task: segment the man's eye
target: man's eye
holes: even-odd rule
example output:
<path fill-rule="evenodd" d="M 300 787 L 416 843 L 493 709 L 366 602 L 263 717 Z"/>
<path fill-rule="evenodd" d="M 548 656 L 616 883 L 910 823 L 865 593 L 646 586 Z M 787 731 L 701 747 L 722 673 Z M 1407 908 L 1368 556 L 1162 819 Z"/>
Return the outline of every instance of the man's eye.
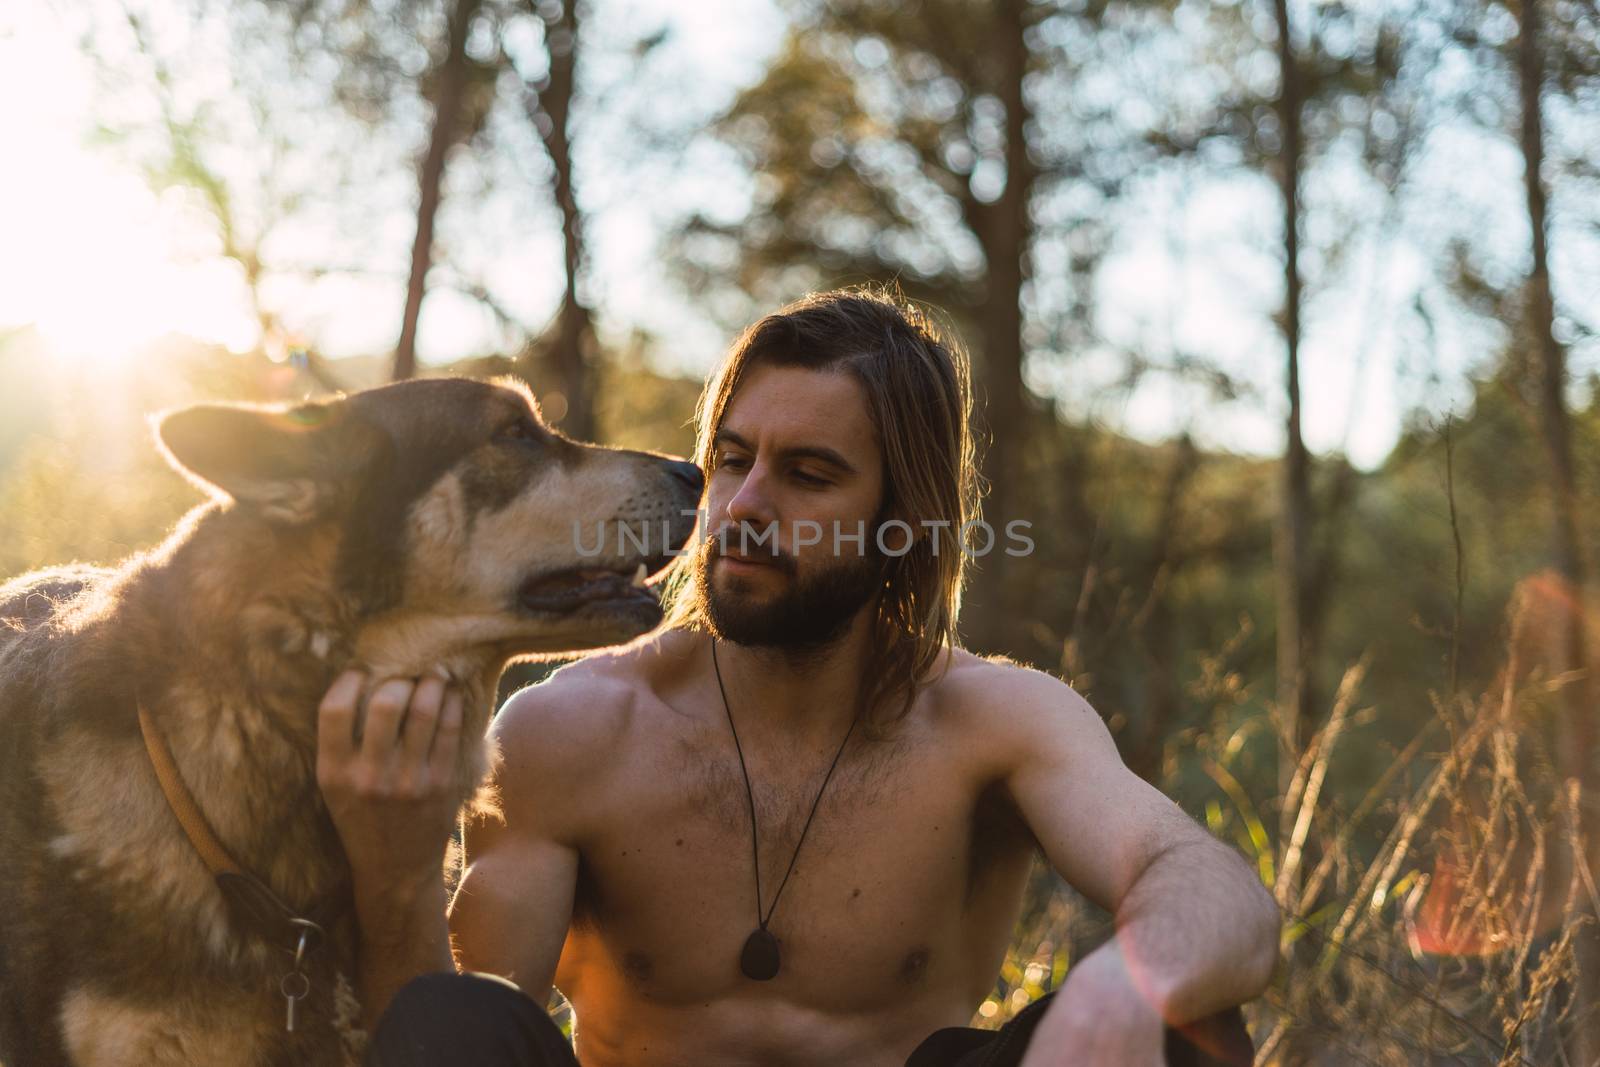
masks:
<path fill-rule="evenodd" d="M 809 487 L 825 487 L 831 484 L 827 479 L 802 472 L 795 472 L 793 476 L 796 481 Z"/>
<path fill-rule="evenodd" d="M 748 460 L 741 456 L 723 456 L 717 462 L 717 469 L 741 470 L 748 466 Z"/>

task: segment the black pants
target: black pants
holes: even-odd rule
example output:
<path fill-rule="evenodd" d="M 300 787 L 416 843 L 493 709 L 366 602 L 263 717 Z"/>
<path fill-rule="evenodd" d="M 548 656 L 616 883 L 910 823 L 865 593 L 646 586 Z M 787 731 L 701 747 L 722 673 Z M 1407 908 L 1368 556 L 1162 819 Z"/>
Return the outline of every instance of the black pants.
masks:
<path fill-rule="evenodd" d="M 441 973 L 421 976 L 402 988 L 386 1010 L 374 1034 L 367 1061 L 369 1067 L 578 1067 L 578 1062 L 560 1030 L 541 1007 L 511 983 L 486 975 Z M 905 1067 L 1016 1067 L 1052 994 L 1033 1003 L 997 1032 L 957 1026 L 934 1032 L 913 1053 Z M 1166 1053 L 1169 1067 L 1250 1067 L 1254 1050 L 1237 1008 L 1178 1031 L 1167 1030 Z"/>

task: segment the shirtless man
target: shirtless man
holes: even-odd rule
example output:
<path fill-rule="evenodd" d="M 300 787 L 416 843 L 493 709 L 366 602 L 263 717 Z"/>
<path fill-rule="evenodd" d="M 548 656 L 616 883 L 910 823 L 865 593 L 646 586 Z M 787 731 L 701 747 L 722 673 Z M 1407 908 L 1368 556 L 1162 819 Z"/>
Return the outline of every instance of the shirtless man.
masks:
<path fill-rule="evenodd" d="M 742 337 L 701 404 L 698 461 L 708 474 L 700 542 L 678 562 L 683 582 L 663 628 L 621 649 L 588 656 L 510 698 L 494 723 L 503 819 L 468 827 L 466 872 L 448 909 L 436 874 L 455 813 L 412 772 L 430 745 L 407 732 L 432 729 L 449 700 L 439 680 L 385 682 L 371 697 L 362 748 L 327 741 L 348 734 L 363 676 L 341 677 L 323 703 L 319 777 L 351 859 L 363 940 L 363 1002 L 377 1026 L 374 1061 L 395 1064 L 571 1064 L 571 1054 L 542 1010 L 553 983 L 573 1002 L 584 1067 L 951 1064 L 991 1035 L 961 1030 L 996 979 L 1036 848 L 1069 883 L 1114 913 L 1117 935 L 1071 968 L 1060 992 L 1031 1013 L 1010 1049 L 970 1053 L 1025 1067 L 1157 1067 L 1168 1027 L 1200 1020 L 1260 994 L 1276 961 L 1279 913 L 1250 867 L 1124 766 L 1097 712 L 1055 677 L 954 647 L 964 557 L 957 534 L 976 508 L 965 362 L 915 311 L 866 293 L 813 296 L 757 324 Z M 455 970 L 509 978 L 517 989 Z"/>

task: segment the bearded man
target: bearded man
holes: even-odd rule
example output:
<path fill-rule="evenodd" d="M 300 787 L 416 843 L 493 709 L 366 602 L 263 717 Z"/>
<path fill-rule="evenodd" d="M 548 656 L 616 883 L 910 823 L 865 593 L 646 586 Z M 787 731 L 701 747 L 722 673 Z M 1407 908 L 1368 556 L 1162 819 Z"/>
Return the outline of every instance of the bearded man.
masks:
<path fill-rule="evenodd" d="M 955 635 L 961 588 L 978 505 L 966 357 L 917 310 L 879 293 L 844 291 L 811 296 L 753 325 L 709 383 L 698 410 L 698 462 L 707 474 L 700 540 L 678 562 L 666 624 L 628 646 L 587 656 L 510 698 L 494 722 L 500 815 L 467 826 L 465 872 L 448 907 L 437 873 L 454 818 L 446 789 L 398 789 L 414 772 L 452 701 L 440 679 L 385 681 L 371 696 L 361 743 L 349 741 L 364 678 L 353 671 L 335 683 L 321 708 L 320 780 L 352 863 L 361 931 L 364 1006 L 377 1023 L 371 1058 L 381 1066 L 574 1064 L 573 1049 L 543 1010 L 553 985 L 575 1006 L 577 1056 L 586 1067 L 677 1065 L 1147 1067 L 1170 1063 L 1249 1063 L 1250 1045 L 1235 1007 L 1264 990 L 1276 959 L 1280 916 L 1252 869 L 1123 765 L 1100 716 L 1069 686 L 1047 674 L 962 650 Z M 1072 966 L 1062 987 L 996 1033 L 964 1027 L 995 982 L 1035 853 L 1115 918 L 1116 936 Z"/>

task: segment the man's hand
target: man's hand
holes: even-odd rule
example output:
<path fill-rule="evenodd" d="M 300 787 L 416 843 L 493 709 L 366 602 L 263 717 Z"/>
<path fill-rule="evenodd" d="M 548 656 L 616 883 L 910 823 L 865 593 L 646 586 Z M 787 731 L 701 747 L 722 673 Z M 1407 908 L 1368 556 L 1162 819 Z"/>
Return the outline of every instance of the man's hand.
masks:
<path fill-rule="evenodd" d="M 338 677 L 320 706 L 317 778 L 359 885 L 417 887 L 440 880 L 444 853 L 459 807 L 462 786 L 455 781 L 463 710 L 461 693 L 448 689 L 443 678 L 431 675 L 418 682 L 393 678 L 378 685 L 369 698 L 360 738 L 355 736 L 359 700 L 367 675 L 353 669 Z"/>
<path fill-rule="evenodd" d="M 1162 1016 L 1135 983 L 1114 940 L 1089 955 L 1069 971 L 1066 980 L 1032 1034 L 1021 1067 L 1164 1067 L 1165 1024 Z"/>
<path fill-rule="evenodd" d="M 361 965 L 364 1008 L 371 1023 L 403 983 L 424 972 L 453 969 L 444 914 L 443 858 L 456 818 L 463 786 L 456 780 L 463 708 L 462 693 L 449 689 L 443 677 L 429 676 L 418 682 L 393 678 L 378 685 L 368 698 L 360 735 L 356 734 L 361 696 L 369 678 L 353 669 L 335 680 L 319 708 L 317 780 L 350 863 L 357 916 L 361 931 Z"/>

